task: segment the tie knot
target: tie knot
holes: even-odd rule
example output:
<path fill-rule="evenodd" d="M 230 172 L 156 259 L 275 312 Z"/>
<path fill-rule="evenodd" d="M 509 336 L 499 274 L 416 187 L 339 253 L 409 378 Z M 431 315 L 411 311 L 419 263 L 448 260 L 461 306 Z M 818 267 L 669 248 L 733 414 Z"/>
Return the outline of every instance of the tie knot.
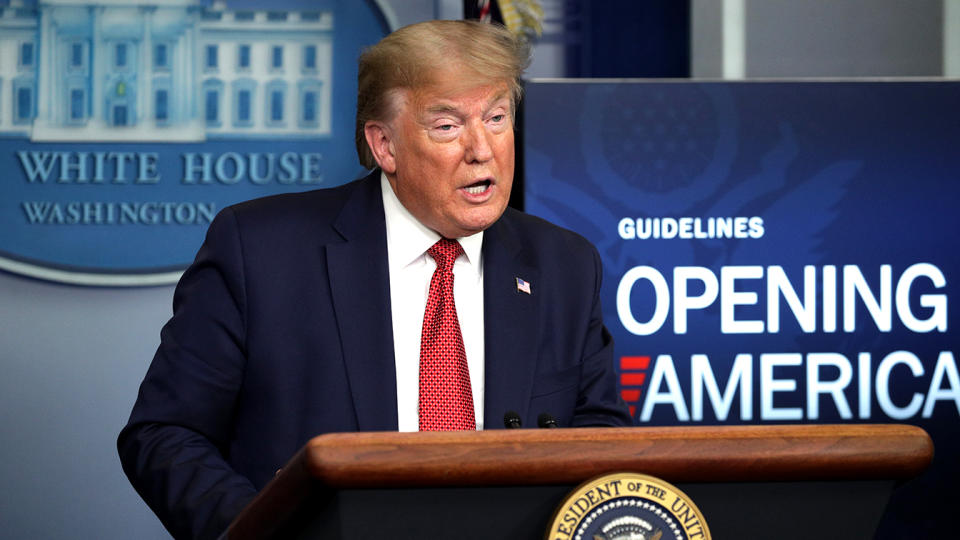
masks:
<path fill-rule="evenodd" d="M 458 241 L 442 238 L 426 251 L 435 259 L 438 267 L 444 270 L 448 270 L 452 269 L 454 263 L 458 256 L 464 252 L 462 247 Z"/>

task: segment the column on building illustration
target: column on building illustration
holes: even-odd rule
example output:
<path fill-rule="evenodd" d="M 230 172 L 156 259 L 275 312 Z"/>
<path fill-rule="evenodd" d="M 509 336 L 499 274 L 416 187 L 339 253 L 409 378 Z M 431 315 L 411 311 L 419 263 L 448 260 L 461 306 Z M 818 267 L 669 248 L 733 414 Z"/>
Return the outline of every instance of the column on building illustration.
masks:
<path fill-rule="evenodd" d="M 140 48 L 139 63 L 142 75 L 141 80 L 141 91 L 138 97 L 139 123 L 149 125 L 155 125 L 154 106 L 155 98 L 151 73 L 153 69 L 153 56 L 155 52 L 153 48 L 153 15 L 157 6 L 145 6 L 140 9 L 143 24 L 142 43 Z"/>
<path fill-rule="evenodd" d="M 199 66 L 196 52 L 199 41 L 198 34 L 200 29 L 195 15 L 191 20 L 189 27 L 181 39 L 179 45 L 183 52 L 183 58 L 181 76 L 180 81 L 174 81 L 179 87 L 194 89 L 198 87 L 199 77 Z M 197 92 L 193 91 L 188 93 L 184 93 L 180 102 L 182 106 L 181 118 L 190 119 L 198 133 L 202 136 L 205 132 L 200 116 L 200 104 L 197 100 Z"/>
<path fill-rule="evenodd" d="M 90 43 L 91 51 L 89 55 L 91 64 L 90 69 L 92 75 L 91 92 L 91 127 L 98 128 L 105 124 L 104 98 L 105 92 L 104 86 L 105 68 L 104 64 L 101 60 L 104 45 L 102 40 L 103 32 L 102 28 L 104 7 L 96 6 L 90 8 L 92 34 Z"/>
<path fill-rule="evenodd" d="M 196 119 L 197 115 L 190 109 L 191 97 L 197 94 L 195 83 L 193 76 L 195 69 L 192 62 L 196 54 L 194 47 L 196 27 L 192 22 L 185 22 L 186 27 L 174 34 L 174 49 L 171 53 L 172 63 L 169 69 L 171 76 L 171 88 L 183 89 L 174 94 L 173 99 L 175 106 L 173 107 L 174 117 L 181 121 L 186 120 Z"/>

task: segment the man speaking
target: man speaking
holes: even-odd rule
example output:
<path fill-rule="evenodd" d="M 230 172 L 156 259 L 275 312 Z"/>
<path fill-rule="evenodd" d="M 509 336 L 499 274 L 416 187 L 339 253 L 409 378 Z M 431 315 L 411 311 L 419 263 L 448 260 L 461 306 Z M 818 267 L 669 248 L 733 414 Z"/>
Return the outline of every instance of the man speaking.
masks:
<path fill-rule="evenodd" d="M 375 171 L 365 178 L 336 188 L 264 198 L 227 208 L 212 223 L 197 257 L 176 288 L 173 316 L 161 332 L 161 342 L 118 443 L 123 468 L 137 490 L 176 538 L 217 537 L 298 449 L 317 434 L 346 431 L 479 429 L 502 427 L 505 413 L 514 410 L 528 427 L 546 412 L 561 426 L 629 425 L 632 421 L 616 391 L 611 338 L 603 325 L 599 300 L 601 269 L 597 251 L 582 237 L 507 207 L 514 173 L 514 113 L 520 94 L 520 76 L 528 61 L 528 50 L 504 28 L 467 21 L 433 21 L 399 29 L 365 52 L 360 59 L 356 138 L 361 163 Z"/>

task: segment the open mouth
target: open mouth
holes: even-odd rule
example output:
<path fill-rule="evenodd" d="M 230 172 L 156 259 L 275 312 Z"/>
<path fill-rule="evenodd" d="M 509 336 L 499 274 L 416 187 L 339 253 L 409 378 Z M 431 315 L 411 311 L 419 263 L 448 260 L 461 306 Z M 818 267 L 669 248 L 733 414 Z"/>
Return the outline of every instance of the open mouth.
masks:
<path fill-rule="evenodd" d="M 488 179 L 484 179 L 463 188 L 466 192 L 472 195 L 478 195 L 484 193 L 490 186 L 492 182 Z"/>

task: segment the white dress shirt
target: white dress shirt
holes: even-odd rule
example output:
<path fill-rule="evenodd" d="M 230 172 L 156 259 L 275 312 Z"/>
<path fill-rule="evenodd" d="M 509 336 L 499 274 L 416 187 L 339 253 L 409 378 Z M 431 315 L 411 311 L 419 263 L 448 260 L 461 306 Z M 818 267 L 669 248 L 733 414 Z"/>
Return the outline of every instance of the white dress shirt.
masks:
<path fill-rule="evenodd" d="M 397 398 L 399 431 L 418 431 L 419 372 L 420 346 L 424 312 L 429 290 L 429 285 L 437 263 L 426 251 L 442 237 L 420 223 L 399 201 L 385 176 L 381 172 L 381 185 L 386 226 L 392 321 L 397 379 Z M 483 267 L 481 256 L 483 231 L 472 236 L 457 238 L 465 252 L 454 263 L 454 297 L 469 368 L 477 429 L 483 429 L 484 355 Z"/>

